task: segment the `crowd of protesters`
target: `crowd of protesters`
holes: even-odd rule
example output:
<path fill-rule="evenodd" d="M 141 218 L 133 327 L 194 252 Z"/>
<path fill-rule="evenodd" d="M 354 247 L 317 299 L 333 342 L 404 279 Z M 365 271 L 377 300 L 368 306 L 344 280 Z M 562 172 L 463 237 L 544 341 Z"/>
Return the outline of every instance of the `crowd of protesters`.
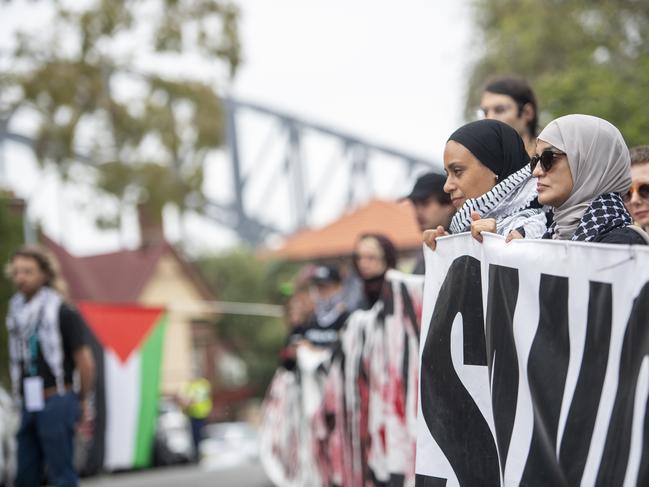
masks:
<path fill-rule="evenodd" d="M 410 200 L 425 243 L 434 251 L 440 237 L 469 231 L 480 243 L 487 232 L 504 236 L 507 242 L 518 239 L 547 239 L 611 244 L 644 245 L 649 244 L 649 145 L 628 148 L 620 131 L 608 121 L 591 115 L 571 114 L 553 120 L 538 133 L 538 103 L 529 85 L 519 78 L 502 78 L 487 83 L 481 97 L 481 111 L 485 118 L 461 126 L 449 136 L 444 151 L 444 175 L 431 173 L 420 176 L 405 199 Z M 80 314 L 66 305 L 54 282 L 56 273 L 45 256 L 33 249 L 23 248 L 12 256 L 9 269 L 17 291 L 9 304 L 8 324 L 12 381 L 15 395 L 25 398 L 18 435 L 18 460 L 16 485 L 38 486 L 46 463 L 50 480 L 58 485 L 78 485 L 72 457 L 74 424 L 79 421 L 88 424 L 92 415 L 90 401 L 95 367 Z M 286 304 L 286 321 L 291 329 L 281 356 L 284 369 L 294 370 L 299 346 L 336 350 L 351 316 L 356 310 L 369 310 L 381 299 L 388 270 L 397 268 L 397 250 L 389 238 L 376 232 L 357 236 L 350 263 L 306 265 L 296 277 L 291 295 Z M 76 369 L 80 374 L 81 389 L 75 395 L 71 380 Z M 424 274 L 424 259 L 419 255 L 412 270 L 416 274 Z"/>
<path fill-rule="evenodd" d="M 419 331 L 424 298 L 422 273 L 434 274 L 436 269 L 426 269 L 423 251 L 409 268 L 398 264 L 396 247 L 384 234 L 360 232 L 346 261 L 306 264 L 295 280 L 285 311 L 290 330 L 282 355 L 282 364 L 267 393 L 262 422 L 262 461 L 272 480 L 280 485 L 416 485 L 415 463 L 419 364 Z M 649 145 L 628 149 L 620 131 L 608 121 L 591 115 L 573 114 L 554 119 L 539 131 L 538 101 L 526 81 L 512 77 L 497 79 L 486 84 L 480 100 L 481 119 L 458 127 L 449 137 L 444 149 L 444 174 L 431 172 L 420 176 L 404 199 L 409 200 L 424 242 L 434 252 L 442 236 L 468 232 L 480 243 L 486 233 L 499 234 L 508 246 L 518 239 L 545 239 L 605 244 L 649 245 Z M 403 271 L 388 274 L 391 269 Z"/>
<path fill-rule="evenodd" d="M 485 85 L 480 101 L 480 119 L 461 126 L 450 135 L 444 150 L 444 175 L 430 172 L 419 177 L 407 198 L 411 203 L 425 243 L 434 251 L 438 237 L 469 231 L 480 242 L 485 231 L 505 236 L 507 242 L 516 239 L 548 239 L 635 245 L 649 244 L 649 145 L 628 149 L 620 131 L 608 121 L 594 116 L 579 114 L 566 115 L 551 121 L 539 132 L 539 112 L 534 92 L 525 80 L 513 76 L 491 80 Z M 315 346 L 333 347 L 347 316 L 356 309 L 367 309 L 377 300 L 386 271 L 397 266 L 396 251 L 392 242 L 384 235 L 370 234 L 359 237 L 355 245 L 350 266 L 308 265 L 303 269 L 287 306 L 291 332 L 284 355 L 295 355 L 289 349 L 302 340 Z M 424 274 L 424 258 L 420 254 L 411 270 L 413 274 Z"/>

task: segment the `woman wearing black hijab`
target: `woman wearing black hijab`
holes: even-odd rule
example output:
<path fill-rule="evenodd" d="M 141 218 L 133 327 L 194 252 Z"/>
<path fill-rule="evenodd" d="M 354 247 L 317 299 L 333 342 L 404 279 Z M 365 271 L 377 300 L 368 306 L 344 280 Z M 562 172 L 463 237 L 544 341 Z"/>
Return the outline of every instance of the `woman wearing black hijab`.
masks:
<path fill-rule="evenodd" d="M 447 179 L 444 187 L 457 211 L 451 222 L 449 229 L 452 234 L 470 231 L 478 241 L 482 240 L 481 232 L 485 231 L 507 236 L 508 240 L 518 235 L 530 238 L 539 238 L 546 232 L 546 217 L 537 200 L 536 182 L 531 174 L 528 155 L 522 140 L 516 131 L 507 124 L 494 120 L 480 120 L 462 126 L 451 135 L 445 147 L 444 162 Z M 442 228 L 424 231 L 424 240 L 431 248 L 435 249 L 435 238 L 449 234 Z"/>
<path fill-rule="evenodd" d="M 385 278 L 385 274 L 388 269 L 395 268 L 396 264 L 396 251 L 395 247 L 389 238 L 380 234 L 368 233 L 360 236 L 357 241 L 354 249 L 353 260 L 354 267 L 363 284 L 365 299 L 365 308 L 370 309 L 380 297 Z"/>

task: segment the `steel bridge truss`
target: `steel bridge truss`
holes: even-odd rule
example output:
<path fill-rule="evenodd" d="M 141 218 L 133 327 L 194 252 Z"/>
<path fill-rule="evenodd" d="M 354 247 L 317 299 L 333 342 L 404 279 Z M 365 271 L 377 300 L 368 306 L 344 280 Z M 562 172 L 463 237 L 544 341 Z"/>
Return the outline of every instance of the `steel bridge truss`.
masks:
<path fill-rule="evenodd" d="M 285 235 L 321 222 L 323 214 L 325 219 L 364 202 L 375 197 L 396 198 L 407 193 L 415 175 L 425 171 L 440 170 L 441 166 L 423 158 L 385 145 L 375 143 L 337 129 L 258 104 L 226 97 L 227 134 L 234 198 L 230 205 L 220 205 L 219 210 L 228 210 L 238 234 L 244 241 L 255 244 L 274 234 Z M 247 115 L 265 118 L 272 122 L 268 137 L 257 149 L 256 157 L 246 158 L 241 143 L 239 119 Z M 269 146 L 279 144 L 284 148 L 279 152 L 270 150 Z M 272 204 L 271 199 L 283 196 L 283 203 Z M 263 170 L 271 176 L 255 178 Z"/>
<path fill-rule="evenodd" d="M 188 202 L 188 207 L 218 224 L 234 231 L 241 241 L 253 246 L 259 245 L 272 236 L 284 236 L 331 219 L 343 211 L 374 198 L 397 198 L 406 194 L 416 175 L 421 172 L 442 169 L 439 164 L 388 146 L 371 142 L 337 129 L 258 104 L 229 97 L 223 100 L 226 111 L 227 140 L 229 157 L 229 195 L 221 198 L 217 195 L 207 198 L 207 203 L 200 206 Z M 8 120 L 0 120 L 0 165 L 4 164 L 1 144 L 6 140 L 32 146 L 34 141 L 26 136 L 8 131 Z M 245 119 L 265 122 L 268 134 L 261 144 L 250 141 L 251 133 L 245 127 Z M 82 154 L 77 154 L 78 162 L 94 165 L 95 161 Z M 256 144 L 255 157 L 247 155 Z"/>

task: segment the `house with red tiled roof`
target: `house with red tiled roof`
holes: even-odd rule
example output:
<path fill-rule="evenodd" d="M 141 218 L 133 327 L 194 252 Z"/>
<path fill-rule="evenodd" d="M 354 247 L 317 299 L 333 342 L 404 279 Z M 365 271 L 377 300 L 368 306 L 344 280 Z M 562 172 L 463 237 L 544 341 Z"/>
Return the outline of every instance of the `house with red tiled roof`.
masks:
<path fill-rule="evenodd" d="M 160 238 L 147 239 L 146 234 L 142 240 L 146 243 L 139 248 L 83 257 L 74 256 L 51 239 L 43 237 L 43 244 L 57 257 L 67 289 L 68 298 L 74 302 L 86 301 L 118 304 L 135 303 L 140 305 L 166 308 L 168 313 L 168 325 L 164 342 L 161 382 L 161 389 L 164 394 L 174 394 L 197 373 L 213 381 L 216 368 L 214 362 L 218 356 L 216 338 L 205 340 L 206 331 L 210 331 L 207 320 L 214 317 L 213 295 L 198 273 L 177 249 Z"/>
<path fill-rule="evenodd" d="M 401 256 L 413 255 L 421 251 L 422 241 L 421 234 L 412 205 L 408 200 L 398 202 L 392 201 L 374 200 L 344 214 L 335 221 L 321 228 L 303 230 L 287 238 L 281 246 L 273 254 L 282 258 L 295 261 L 318 260 L 351 256 L 356 239 L 363 233 L 382 233 L 392 240 Z"/>

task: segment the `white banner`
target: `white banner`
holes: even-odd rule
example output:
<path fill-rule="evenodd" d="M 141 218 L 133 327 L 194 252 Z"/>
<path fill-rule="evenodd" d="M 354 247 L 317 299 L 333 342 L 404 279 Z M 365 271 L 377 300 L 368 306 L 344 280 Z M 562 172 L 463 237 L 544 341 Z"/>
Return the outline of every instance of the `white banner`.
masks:
<path fill-rule="evenodd" d="M 381 297 L 371 310 L 354 312 L 348 319 L 330 359 L 309 345 L 299 345 L 296 370 L 278 370 L 265 399 L 260 432 L 260 452 L 263 465 L 272 481 L 282 487 L 356 486 L 387 485 L 397 487 L 411 487 L 415 485 L 416 416 L 418 385 L 418 345 L 423 285 L 423 277 L 407 275 L 389 270 Z"/>
<path fill-rule="evenodd" d="M 441 239 L 435 252 L 426 249 L 426 276 L 420 345 L 421 366 L 416 469 L 418 486 L 577 485 L 649 485 L 649 419 L 647 408 L 649 385 L 649 249 L 643 246 L 633 247 L 565 242 L 520 240 L 507 244 L 502 237 L 486 234 L 483 245 L 466 234 Z"/>

